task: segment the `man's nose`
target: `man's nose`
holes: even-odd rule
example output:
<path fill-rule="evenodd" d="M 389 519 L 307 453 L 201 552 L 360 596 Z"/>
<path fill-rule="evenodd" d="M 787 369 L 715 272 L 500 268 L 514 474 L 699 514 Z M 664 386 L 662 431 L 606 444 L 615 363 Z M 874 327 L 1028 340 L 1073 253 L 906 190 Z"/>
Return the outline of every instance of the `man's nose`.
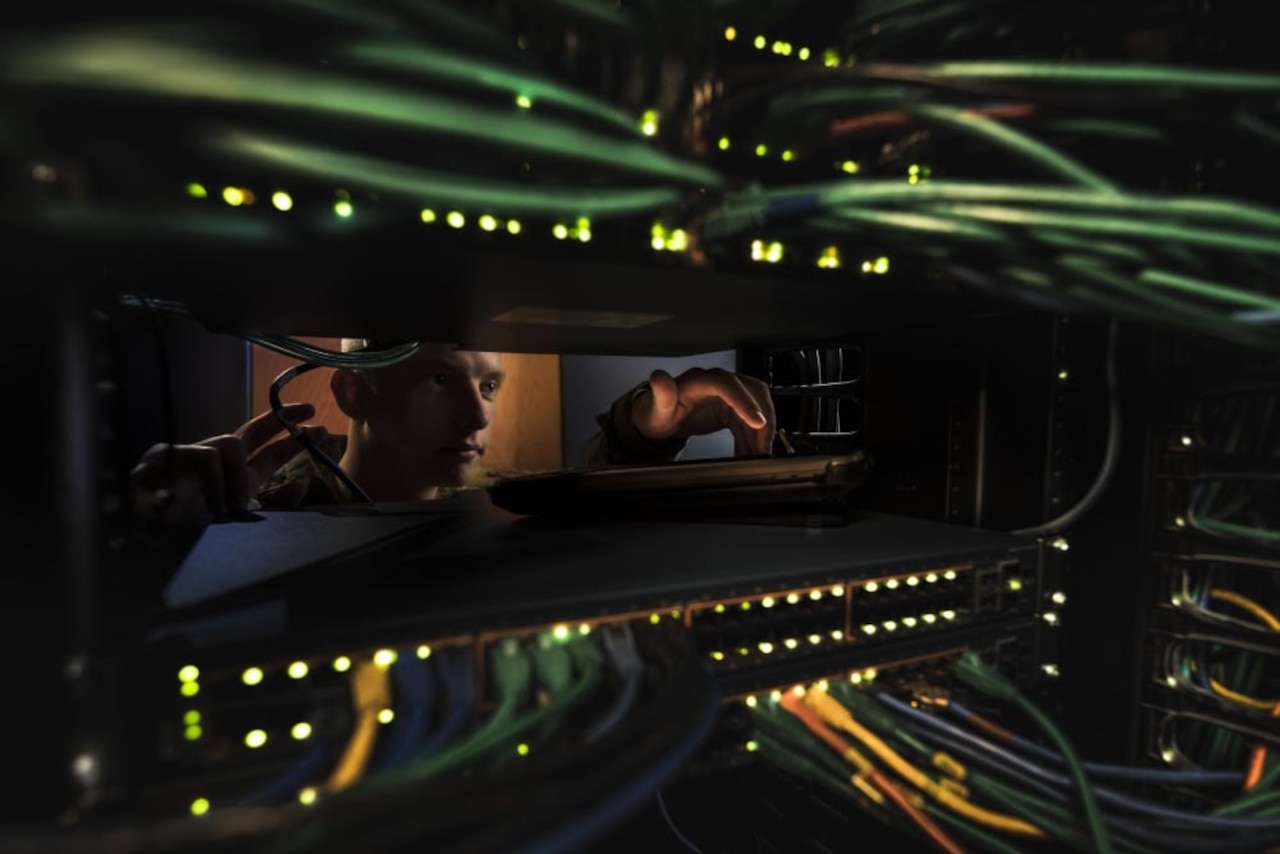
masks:
<path fill-rule="evenodd" d="M 480 431 L 488 427 L 492 418 L 487 402 L 477 388 L 471 388 L 464 401 L 461 413 L 462 425 L 468 433 Z"/>

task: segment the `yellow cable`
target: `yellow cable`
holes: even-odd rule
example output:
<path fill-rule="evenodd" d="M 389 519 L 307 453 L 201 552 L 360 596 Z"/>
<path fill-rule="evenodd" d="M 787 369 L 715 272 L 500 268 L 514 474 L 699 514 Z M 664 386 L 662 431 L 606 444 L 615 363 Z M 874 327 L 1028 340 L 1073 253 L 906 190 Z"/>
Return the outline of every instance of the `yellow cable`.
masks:
<path fill-rule="evenodd" d="M 1276 707 L 1280 700 L 1255 698 L 1235 691 L 1227 687 L 1215 679 L 1210 678 L 1210 684 L 1214 692 L 1225 699 L 1250 708 L 1265 711 L 1270 711 Z"/>
<path fill-rule="evenodd" d="M 989 810 L 971 803 L 959 793 L 965 791 L 963 786 L 953 781 L 947 787 L 939 784 L 904 759 L 876 735 L 857 722 L 849 711 L 826 692 L 811 689 L 805 696 L 805 701 L 832 727 L 846 732 L 856 738 L 907 782 L 928 794 L 940 803 L 959 815 L 991 828 L 1016 835 L 1038 838 L 1045 838 L 1045 832 L 1019 818 Z"/>
<path fill-rule="evenodd" d="M 1232 604 L 1256 617 L 1274 632 L 1280 632 L 1280 620 L 1268 610 L 1257 602 L 1231 590 L 1214 588 L 1210 593 L 1210 598 Z"/>
<path fill-rule="evenodd" d="M 378 713 L 389 706 L 391 698 L 390 679 L 386 668 L 371 662 L 366 662 L 354 667 L 351 678 L 352 699 L 356 715 L 356 722 L 347 745 L 324 787 L 327 793 L 336 793 L 354 785 L 363 777 L 374 751 L 379 726 Z"/>

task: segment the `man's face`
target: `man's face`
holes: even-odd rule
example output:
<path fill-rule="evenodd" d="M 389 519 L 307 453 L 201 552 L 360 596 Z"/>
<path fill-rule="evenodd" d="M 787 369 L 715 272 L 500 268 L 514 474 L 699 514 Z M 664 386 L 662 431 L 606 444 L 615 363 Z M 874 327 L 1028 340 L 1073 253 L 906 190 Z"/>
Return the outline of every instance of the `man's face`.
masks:
<path fill-rule="evenodd" d="M 375 403 L 368 422 L 378 444 L 406 468 L 405 475 L 423 488 L 463 485 L 487 449 L 498 393 L 504 378 L 501 353 L 457 351 L 438 345 L 424 345 L 423 350 L 405 363 L 369 374 Z"/>

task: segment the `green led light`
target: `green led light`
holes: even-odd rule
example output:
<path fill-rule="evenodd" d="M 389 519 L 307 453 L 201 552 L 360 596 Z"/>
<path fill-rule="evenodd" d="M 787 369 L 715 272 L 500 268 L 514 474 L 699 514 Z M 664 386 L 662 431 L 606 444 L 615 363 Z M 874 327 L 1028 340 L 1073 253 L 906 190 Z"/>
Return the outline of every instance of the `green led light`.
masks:
<path fill-rule="evenodd" d="M 181 683 L 180 693 L 185 697 L 194 697 L 200 692 L 199 683 L 194 681 Z"/>
<path fill-rule="evenodd" d="M 287 192 L 281 191 L 276 191 L 272 196 L 272 204 L 278 210 L 283 212 L 291 210 L 293 206 L 293 201 L 291 197 Z"/>
<path fill-rule="evenodd" d="M 389 668 L 397 659 L 397 654 L 394 650 L 388 649 L 381 649 L 376 651 L 373 657 L 374 664 L 378 667 L 384 669 Z"/>
<path fill-rule="evenodd" d="M 353 206 L 349 201 L 341 200 L 334 204 L 334 211 L 339 217 L 346 218 L 350 217 L 353 213 Z"/>
<path fill-rule="evenodd" d="M 297 680 L 304 678 L 309 674 L 309 667 L 305 661 L 295 661 L 288 666 L 287 673 L 290 678 Z"/>
<path fill-rule="evenodd" d="M 838 67 L 840 63 L 840 57 L 838 51 L 833 48 L 827 48 L 823 54 L 823 63 L 825 67 L 832 68 Z"/>
<path fill-rule="evenodd" d="M 562 624 L 554 627 L 553 632 L 552 633 L 556 640 L 563 641 L 568 640 L 570 633 L 568 626 Z"/>
<path fill-rule="evenodd" d="M 222 197 L 225 203 L 234 207 L 242 205 L 245 200 L 245 194 L 241 189 L 234 187 L 225 187 L 222 193 Z"/>
<path fill-rule="evenodd" d="M 466 220 L 464 214 L 458 211 L 450 211 L 446 217 L 446 221 L 451 228 L 460 229 L 464 227 Z"/>
<path fill-rule="evenodd" d="M 304 740 L 310 737 L 313 731 L 312 726 L 307 722 L 298 722 L 291 729 L 291 735 L 294 740 Z"/>
<path fill-rule="evenodd" d="M 658 130 L 658 113 L 654 110 L 650 109 L 645 111 L 642 117 L 640 128 L 642 133 L 646 136 L 655 136 Z"/>
<path fill-rule="evenodd" d="M 423 223 L 430 224 L 437 221 L 437 216 L 434 210 L 425 207 L 420 213 L 420 218 Z"/>
<path fill-rule="evenodd" d="M 264 674 L 261 668 L 255 667 L 249 667 L 243 671 L 241 679 L 244 684 L 248 686 L 254 686 L 260 684 L 264 678 Z"/>
<path fill-rule="evenodd" d="M 340 656 L 334 659 L 333 666 L 334 670 L 340 673 L 348 671 L 350 668 L 352 663 L 350 658 L 346 656 Z"/>
<path fill-rule="evenodd" d="M 759 50 L 764 50 L 768 44 L 767 38 L 763 35 L 758 35 L 754 38 L 753 43 L 754 47 Z"/>
<path fill-rule="evenodd" d="M 377 719 L 380 724 L 389 724 L 394 720 L 395 716 L 394 710 L 388 708 L 384 708 L 379 711 L 377 715 Z"/>
<path fill-rule="evenodd" d="M 428 645 L 420 645 L 416 651 L 417 657 L 421 660 L 426 660 L 432 655 L 432 648 Z"/>
<path fill-rule="evenodd" d="M 886 274 L 889 270 L 890 263 L 888 257 L 881 256 L 875 260 L 873 267 L 874 272 L 881 275 Z"/>
<path fill-rule="evenodd" d="M 207 190 L 202 184 L 193 182 L 186 185 L 186 193 L 192 198 L 203 199 L 207 198 L 208 194 Z"/>
<path fill-rule="evenodd" d="M 181 668 L 178 673 L 178 679 L 182 682 L 193 682 L 198 680 L 200 673 L 199 669 L 193 665 L 188 665 Z"/>
<path fill-rule="evenodd" d="M 188 710 L 183 717 L 183 724 L 189 726 L 199 724 L 202 719 L 201 713 L 197 710 Z"/>
<path fill-rule="evenodd" d="M 522 227 L 521 223 L 517 220 L 513 219 L 508 221 L 506 227 L 509 234 L 514 235 L 520 234 Z"/>
<path fill-rule="evenodd" d="M 517 752 L 519 756 L 523 757 L 528 755 L 530 751 L 530 746 L 526 743 L 520 743 L 517 747 Z"/>
<path fill-rule="evenodd" d="M 799 60 L 803 61 L 807 61 L 810 57 L 811 53 L 809 47 L 801 47 L 799 50 L 797 55 Z"/>
<path fill-rule="evenodd" d="M 258 749 L 265 745 L 268 739 L 267 733 L 259 728 L 246 733 L 244 740 L 244 744 L 251 749 Z"/>
<path fill-rule="evenodd" d="M 569 233 L 568 227 L 562 223 L 558 223 L 553 228 L 552 232 L 555 238 L 559 240 L 563 240 L 567 238 Z"/>
<path fill-rule="evenodd" d="M 857 174 L 860 168 L 858 162 L 851 160 L 845 160 L 840 165 L 841 170 L 847 174 Z"/>
<path fill-rule="evenodd" d="M 493 216 L 485 214 L 481 216 L 478 221 L 478 224 L 482 231 L 490 232 L 494 231 L 498 226 L 498 221 Z"/>
<path fill-rule="evenodd" d="M 197 798 L 190 804 L 190 811 L 193 816 L 201 816 L 207 813 L 211 807 L 209 800 L 205 798 Z"/>
<path fill-rule="evenodd" d="M 516 104 L 521 109 L 531 109 L 532 105 L 532 100 L 529 96 L 521 94 L 516 97 Z"/>
<path fill-rule="evenodd" d="M 184 734 L 184 738 L 189 741 L 195 741 L 200 739 L 202 735 L 202 728 L 198 725 L 190 725 L 185 728 Z"/>
<path fill-rule="evenodd" d="M 721 137 L 718 141 L 718 148 L 722 151 L 726 151 L 730 149 L 731 143 L 730 139 L 727 137 Z"/>
<path fill-rule="evenodd" d="M 792 162 L 795 158 L 795 154 L 793 150 L 787 149 L 781 153 L 781 159 L 785 162 Z"/>
<path fill-rule="evenodd" d="M 767 156 L 768 152 L 768 146 L 763 143 L 759 143 L 755 148 L 755 152 L 758 157 L 763 157 Z"/>

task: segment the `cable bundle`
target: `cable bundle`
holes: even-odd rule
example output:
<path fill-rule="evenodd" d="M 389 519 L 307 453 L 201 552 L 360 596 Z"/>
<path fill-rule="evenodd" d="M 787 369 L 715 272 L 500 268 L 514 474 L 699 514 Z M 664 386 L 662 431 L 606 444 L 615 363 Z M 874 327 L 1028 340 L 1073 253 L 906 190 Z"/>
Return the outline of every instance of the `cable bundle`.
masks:
<path fill-rule="evenodd" d="M 1015 706 L 1035 722 L 1053 744 L 1048 748 L 1016 734 L 958 702 L 926 697 L 932 713 L 880 691 L 873 695 L 843 683 L 812 686 L 756 706 L 760 752 L 780 767 L 848 797 L 889 820 L 915 829 L 943 850 L 1013 851 L 1068 848 L 1081 851 L 1251 851 L 1280 842 L 1280 814 L 1275 806 L 1280 765 L 1271 765 L 1245 797 L 1233 796 L 1244 780 L 1243 773 L 1134 767 L 1082 762 L 1050 719 L 998 673 L 968 654 L 959 664 L 959 677 L 980 693 Z M 1138 783 L 1197 790 L 1220 804 L 1207 813 L 1166 806 L 1129 788 Z"/>

